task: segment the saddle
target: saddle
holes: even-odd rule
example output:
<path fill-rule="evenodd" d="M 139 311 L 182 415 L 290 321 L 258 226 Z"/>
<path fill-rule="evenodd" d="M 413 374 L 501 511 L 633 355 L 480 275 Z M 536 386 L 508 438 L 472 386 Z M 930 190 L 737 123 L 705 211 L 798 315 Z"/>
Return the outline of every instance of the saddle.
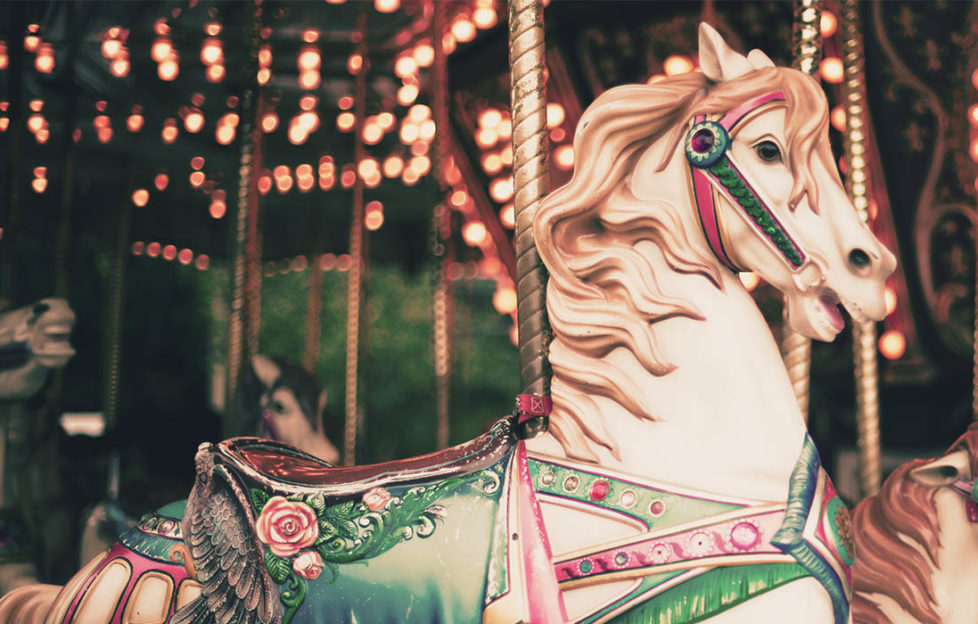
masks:
<path fill-rule="evenodd" d="M 487 432 L 472 440 L 450 448 L 416 457 L 362 466 L 337 467 L 291 447 L 268 440 L 250 437 L 231 438 L 218 444 L 215 450 L 223 462 L 231 465 L 247 480 L 259 485 L 268 491 L 294 491 L 296 487 L 313 488 L 326 497 L 346 497 L 355 496 L 374 488 L 406 485 L 472 474 L 494 465 L 513 450 L 516 440 L 510 420 L 502 419 L 493 425 Z"/>

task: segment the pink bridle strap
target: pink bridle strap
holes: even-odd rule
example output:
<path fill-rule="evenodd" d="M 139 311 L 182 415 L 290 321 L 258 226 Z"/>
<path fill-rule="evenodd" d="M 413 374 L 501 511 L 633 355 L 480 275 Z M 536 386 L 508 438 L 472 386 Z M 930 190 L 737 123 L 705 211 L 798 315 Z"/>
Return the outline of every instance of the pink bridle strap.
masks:
<path fill-rule="evenodd" d="M 722 126 L 729 131 L 734 127 L 745 117 L 754 110 L 765 104 L 776 101 L 786 101 L 785 93 L 777 91 L 759 97 L 727 112 L 718 122 Z"/>
<path fill-rule="evenodd" d="M 541 396 L 533 394 L 519 394 L 516 399 L 516 419 L 517 425 L 521 425 L 530 420 L 542 417 L 548 417 L 552 409 L 552 399 L 548 396 Z"/>

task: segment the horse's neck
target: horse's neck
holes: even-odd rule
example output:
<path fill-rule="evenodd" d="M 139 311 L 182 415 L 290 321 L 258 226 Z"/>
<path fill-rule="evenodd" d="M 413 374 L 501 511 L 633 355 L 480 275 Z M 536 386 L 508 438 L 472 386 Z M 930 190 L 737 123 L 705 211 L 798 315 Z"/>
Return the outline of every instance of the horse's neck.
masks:
<path fill-rule="evenodd" d="M 785 501 L 789 477 L 797 461 L 804 438 L 804 424 L 775 340 L 758 309 L 735 275 L 723 269 L 723 291 L 701 277 L 672 271 L 653 243 L 640 243 L 655 269 L 656 277 L 665 292 L 682 295 L 702 313 L 706 320 L 675 318 L 654 324 L 655 337 L 667 359 L 678 367 L 673 372 L 658 377 L 648 373 L 628 350 L 619 349 L 606 356 L 615 359 L 641 393 L 640 402 L 656 420 L 637 417 L 612 400 L 593 395 L 605 430 L 618 446 L 619 458 L 601 448 L 598 452 L 603 465 L 638 476 L 710 492 L 769 501 Z M 530 450 L 560 456 L 564 453 L 555 439 L 547 435 L 529 442 Z M 560 401 L 561 381 L 556 377 L 553 388 L 554 400 Z"/>

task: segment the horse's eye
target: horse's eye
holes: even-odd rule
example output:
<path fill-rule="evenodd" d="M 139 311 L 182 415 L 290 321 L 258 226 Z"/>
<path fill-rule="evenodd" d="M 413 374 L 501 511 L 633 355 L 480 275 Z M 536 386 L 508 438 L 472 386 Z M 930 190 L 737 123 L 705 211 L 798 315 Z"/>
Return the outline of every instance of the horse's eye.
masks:
<path fill-rule="evenodd" d="M 272 410 L 276 413 L 280 414 L 285 412 L 285 405 L 280 401 L 276 400 L 272 400 L 271 405 Z"/>
<path fill-rule="evenodd" d="M 763 141 L 754 146 L 754 149 L 760 159 L 765 162 L 772 163 L 778 163 L 783 161 L 780 149 L 777 144 L 771 141 Z"/>

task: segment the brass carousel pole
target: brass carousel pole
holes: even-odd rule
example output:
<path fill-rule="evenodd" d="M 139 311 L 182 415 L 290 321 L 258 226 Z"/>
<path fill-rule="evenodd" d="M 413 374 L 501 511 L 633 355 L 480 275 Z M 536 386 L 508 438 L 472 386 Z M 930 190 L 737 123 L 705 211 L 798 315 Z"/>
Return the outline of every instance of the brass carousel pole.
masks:
<path fill-rule="evenodd" d="M 353 211 L 351 225 L 349 253 L 351 258 L 351 264 L 348 276 L 347 301 L 345 417 L 343 456 L 343 465 L 354 466 L 359 415 L 358 388 L 358 377 L 362 314 L 364 247 L 364 181 L 357 170 L 353 191 Z M 361 12 L 358 21 L 357 33 L 360 39 L 356 49 L 362 60 L 355 81 L 354 163 L 357 168 L 365 153 L 362 132 L 365 118 L 366 76 L 368 65 L 366 58 L 366 12 Z"/>
<path fill-rule="evenodd" d="M 813 76 L 818 71 L 822 53 L 822 45 L 819 27 L 821 12 L 821 0 L 795 0 L 792 55 L 794 68 Z M 785 305 L 783 314 L 781 351 L 803 419 L 807 424 L 809 409 L 810 385 L 811 340 L 790 329 L 787 317 L 787 305 Z"/>
<path fill-rule="evenodd" d="M 255 2 L 253 17 L 244 34 L 250 46 L 248 61 L 244 74 L 247 84 L 241 99 L 241 155 L 239 163 L 238 193 L 230 246 L 230 303 L 229 307 L 226 394 L 225 409 L 232 409 L 236 400 L 238 380 L 243 360 L 243 352 L 246 340 L 250 340 L 250 333 L 246 334 L 249 310 L 248 295 L 248 263 L 249 218 L 258 212 L 252 210 L 252 195 L 257 196 L 256 182 L 253 169 L 253 160 L 257 145 L 255 134 L 255 102 L 258 89 L 257 80 L 257 55 L 262 11 L 261 2 Z M 225 418 L 225 432 L 229 433 L 230 422 Z"/>
<path fill-rule="evenodd" d="M 850 198 L 863 221 L 869 222 L 868 176 L 866 140 L 868 121 L 866 98 L 863 49 L 858 0 L 841 0 L 841 20 L 843 44 L 844 84 L 844 104 L 846 112 L 845 154 L 848 171 L 846 185 Z M 881 481 L 877 351 L 875 322 L 853 322 L 853 340 L 857 410 L 856 415 L 860 493 L 863 497 L 878 493 Z"/>
<path fill-rule="evenodd" d="M 451 246 L 451 214 L 445 202 L 449 188 L 446 176 L 449 161 L 450 125 L 448 91 L 447 59 L 441 42 L 445 31 L 446 13 L 436 8 L 432 0 L 433 16 L 431 28 L 434 48 L 433 78 L 434 82 L 432 107 L 436 128 L 433 155 L 433 168 L 436 174 L 440 192 L 440 200 L 434 207 L 432 217 L 432 249 L 435 262 L 433 306 L 433 333 L 436 388 L 437 448 L 442 449 L 448 446 L 450 430 L 449 414 L 450 408 L 453 342 L 452 338 L 453 316 L 453 289 L 448 277 L 448 270 L 453 258 Z"/>
<path fill-rule="evenodd" d="M 545 56 L 543 8 L 541 0 L 509 0 L 509 42 L 511 77 L 511 96 L 515 217 L 516 225 L 518 320 L 521 394 L 545 397 L 549 395 L 551 370 L 547 357 L 550 334 L 545 295 L 547 273 L 535 248 L 532 233 L 532 220 L 539 203 L 548 191 L 549 183 L 547 161 L 549 149 L 546 121 Z M 545 426 L 546 420 L 537 418 L 527 424 L 535 422 Z M 519 432 L 523 435 L 533 434 L 532 430 Z"/>
<path fill-rule="evenodd" d="M 314 375 L 320 354 L 322 301 L 323 283 L 323 272 L 320 261 L 322 254 L 321 246 L 317 243 L 316 250 L 312 255 L 309 263 L 308 274 L 307 294 L 304 341 L 303 367 Z M 317 234 L 321 234 L 321 228 L 316 227 Z M 321 218 L 318 213 L 316 219 Z"/>

